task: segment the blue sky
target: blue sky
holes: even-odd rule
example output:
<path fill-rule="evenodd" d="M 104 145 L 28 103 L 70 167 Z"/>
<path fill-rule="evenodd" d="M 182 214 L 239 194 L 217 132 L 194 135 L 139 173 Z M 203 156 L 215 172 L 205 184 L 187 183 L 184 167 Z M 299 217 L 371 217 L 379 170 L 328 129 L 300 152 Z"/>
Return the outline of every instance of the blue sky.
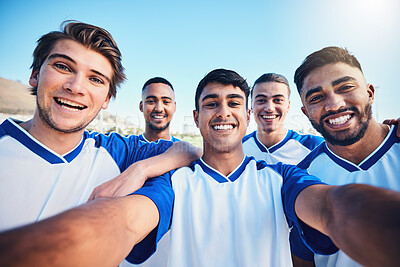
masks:
<path fill-rule="evenodd" d="M 61 22 L 67 19 L 74 19 L 100 26 L 110 31 L 121 49 L 128 79 L 122 86 L 116 100 L 111 104 L 109 111 L 128 118 L 143 127 L 144 123 L 138 108 L 141 88 L 146 80 L 155 76 L 166 77 L 173 85 L 176 92 L 177 109 L 172 125 L 172 131 L 182 131 L 184 122 L 191 125 L 195 88 L 202 77 L 211 70 L 220 67 L 235 70 L 251 83 L 264 72 L 275 72 L 285 75 L 290 82 L 292 91 L 292 106 L 287 118 L 288 127 L 301 128 L 307 127 L 307 121 L 300 111 L 301 104 L 293 80 L 294 71 L 307 55 L 326 46 L 334 45 L 348 48 L 360 61 L 367 80 L 376 86 L 376 98 L 372 109 L 379 122 L 386 118 L 400 117 L 398 80 L 400 69 L 400 2 L 396 0 L 347 0 L 325 1 L 312 0 L 296 1 L 215 1 L 127 1 L 41 1 L 0 0 L 0 77 L 20 81 L 28 85 L 32 55 L 36 41 L 41 35 L 53 30 L 58 30 Z"/>

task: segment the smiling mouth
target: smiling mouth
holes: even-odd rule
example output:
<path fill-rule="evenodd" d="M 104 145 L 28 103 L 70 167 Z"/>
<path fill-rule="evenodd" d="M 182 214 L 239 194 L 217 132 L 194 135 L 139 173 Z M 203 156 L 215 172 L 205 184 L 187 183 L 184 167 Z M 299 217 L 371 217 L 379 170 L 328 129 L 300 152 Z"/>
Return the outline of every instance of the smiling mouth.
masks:
<path fill-rule="evenodd" d="M 348 114 L 348 115 L 341 116 L 336 118 L 330 119 L 327 120 L 328 124 L 337 126 L 340 125 L 344 124 L 351 119 L 352 115 Z"/>
<path fill-rule="evenodd" d="M 82 110 L 88 107 L 68 100 L 62 98 L 54 97 L 55 102 L 61 106 L 67 109 L 72 110 Z"/>
<path fill-rule="evenodd" d="M 211 127 L 215 130 L 230 130 L 236 127 L 236 125 L 228 124 L 216 124 L 218 125 L 214 125 Z"/>
<path fill-rule="evenodd" d="M 278 118 L 278 115 L 260 115 L 261 118 L 266 119 L 273 119 Z"/>
<path fill-rule="evenodd" d="M 165 115 L 151 115 L 152 118 L 157 119 L 162 119 L 166 117 Z"/>

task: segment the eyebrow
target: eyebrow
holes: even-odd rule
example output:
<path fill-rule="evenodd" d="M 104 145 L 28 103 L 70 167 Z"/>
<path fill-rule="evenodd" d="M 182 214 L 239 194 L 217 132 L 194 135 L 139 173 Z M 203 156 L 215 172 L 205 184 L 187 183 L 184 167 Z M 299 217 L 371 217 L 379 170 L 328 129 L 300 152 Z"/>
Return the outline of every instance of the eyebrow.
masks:
<path fill-rule="evenodd" d="M 269 97 L 263 94 L 257 94 L 255 97 L 255 98 L 262 97 L 268 98 Z M 281 97 L 286 97 L 282 94 L 275 94 L 277 95 L 273 95 L 272 98 Z"/>
<path fill-rule="evenodd" d="M 145 98 L 146 100 L 152 98 L 150 99 L 156 98 L 157 98 L 157 97 L 153 95 L 149 95 L 151 96 L 148 96 Z M 172 98 L 171 97 L 163 96 L 162 95 L 161 99 L 165 99 L 172 100 Z"/>
<path fill-rule="evenodd" d="M 58 58 L 60 57 L 65 59 L 74 63 L 76 63 L 72 58 L 64 54 L 56 53 L 52 54 L 47 58 L 49 59 Z"/>
<path fill-rule="evenodd" d="M 335 86 L 343 82 L 350 81 L 356 81 L 356 79 L 350 76 L 347 76 L 340 78 L 336 80 L 331 83 L 333 87 L 334 86 Z"/>
<path fill-rule="evenodd" d="M 53 54 L 52 54 L 47 58 L 50 59 L 59 58 L 63 58 L 75 64 L 77 62 L 70 57 L 64 54 L 56 53 Z M 111 82 L 110 78 L 98 71 L 93 69 L 91 69 L 91 71 L 104 78 L 110 83 Z"/>
<path fill-rule="evenodd" d="M 310 89 L 311 90 L 308 90 L 305 96 L 305 100 L 306 99 L 311 95 L 318 92 L 322 91 L 322 87 L 320 86 L 318 86 L 318 87 Z"/>
<path fill-rule="evenodd" d="M 202 99 L 202 101 L 204 101 L 208 99 L 214 98 L 218 98 L 220 96 L 217 94 L 209 94 L 205 96 Z M 244 99 L 244 97 L 242 95 L 238 94 L 229 94 L 228 93 L 227 98 L 231 99 L 234 98 L 239 98 Z"/>

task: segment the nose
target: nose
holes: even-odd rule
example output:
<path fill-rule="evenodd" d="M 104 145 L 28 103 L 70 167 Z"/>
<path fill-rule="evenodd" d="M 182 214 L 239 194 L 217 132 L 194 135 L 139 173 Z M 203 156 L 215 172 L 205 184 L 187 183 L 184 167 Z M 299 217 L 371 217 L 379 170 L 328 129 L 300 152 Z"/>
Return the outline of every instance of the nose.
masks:
<path fill-rule="evenodd" d="M 85 81 L 83 75 L 77 74 L 69 78 L 64 84 L 64 88 L 74 94 L 77 94 L 84 95 L 85 91 L 85 87 L 84 83 Z"/>
<path fill-rule="evenodd" d="M 272 101 L 266 101 L 263 107 L 263 110 L 267 112 L 272 112 L 274 108 L 273 108 L 274 106 Z"/>
<path fill-rule="evenodd" d="M 155 111 L 160 112 L 163 110 L 163 105 L 161 101 L 156 101 L 155 104 L 155 109 L 154 107 Z"/>
<path fill-rule="evenodd" d="M 227 104 L 221 104 L 218 108 L 217 113 L 218 114 L 216 114 L 218 118 L 220 118 L 224 119 L 230 117 L 231 113 L 229 108 Z"/>
<path fill-rule="evenodd" d="M 327 111 L 336 111 L 346 106 L 346 104 L 343 97 L 337 94 L 333 94 L 335 93 L 331 94 L 326 96 L 325 109 Z"/>

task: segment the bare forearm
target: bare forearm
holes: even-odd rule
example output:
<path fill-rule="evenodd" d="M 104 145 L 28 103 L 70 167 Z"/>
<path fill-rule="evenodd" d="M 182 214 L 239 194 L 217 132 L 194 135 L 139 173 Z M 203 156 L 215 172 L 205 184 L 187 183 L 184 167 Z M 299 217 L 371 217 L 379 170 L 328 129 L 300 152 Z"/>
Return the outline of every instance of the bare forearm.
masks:
<path fill-rule="evenodd" d="M 113 179 L 95 188 L 88 200 L 90 201 L 97 198 L 106 197 L 118 197 L 127 195 L 141 188 L 148 178 L 156 177 L 175 169 L 189 165 L 200 157 L 202 153 L 201 149 L 193 146 L 186 142 L 181 141 L 173 144 L 165 153 L 136 162 L 130 166 L 122 173 Z"/>
<path fill-rule="evenodd" d="M 122 198 L 97 200 L 38 223 L 23 227 L 0 234 L 0 266 L 117 266 L 129 252 L 133 245 L 139 241 L 143 236 L 139 236 L 129 225 L 130 221 L 128 214 L 128 199 Z"/>
<path fill-rule="evenodd" d="M 147 175 L 147 178 L 155 177 L 163 174 L 167 172 L 178 168 L 187 166 L 194 161 L 200 158 L 202 153 L 201 149 L 194 146 L 184 141 L 179 141 L 181 142 L 176 142 L 164 153 L 137 163 L 144 169 Z"/>
<path fill-rule="evenodd" d="M 326 228 L 327 233 L 338 247 L 351 257 L 360 263 L 365 266 L 394 266 L 398 264 L 400 257 L 399 253 L 400 249 L 400 194 L 396 192 L 377 188 L 365 185 L 356 185 L 352 184 L 335 188 L 329 192 L 326 199 L 330 202 L 331 212 L 330 219 L 326 221 Z"/>

